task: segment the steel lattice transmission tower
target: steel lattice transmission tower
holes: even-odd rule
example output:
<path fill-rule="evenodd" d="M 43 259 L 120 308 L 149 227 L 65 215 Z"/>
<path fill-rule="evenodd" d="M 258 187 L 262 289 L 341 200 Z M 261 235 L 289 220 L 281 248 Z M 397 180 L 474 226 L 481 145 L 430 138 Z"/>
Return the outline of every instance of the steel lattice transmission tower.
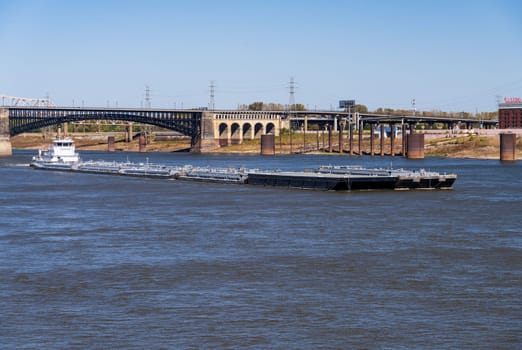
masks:
<path fill-rule="evenodd" d="M 150 109 L 151 107 L 151 90 L 149 86 L 147 85 L 145 88 L 145 105 L 147 109 Z"/>
<path fill-rule="evenodd" d="M 291 112 L 294 108 L 295 110 L 295 84 L 294 77 L 292 77 L 290 78 L 289 87 L 289 92 L 290 96 L 289 101 L 289 109 Z"/>
<path fill-rule="evenodd" d="M 214 110 L 215 108 L 215 81 L 211 79 L 209 89 L 210 87 L 210 97 L 209 108 L 210 110 Z"/>

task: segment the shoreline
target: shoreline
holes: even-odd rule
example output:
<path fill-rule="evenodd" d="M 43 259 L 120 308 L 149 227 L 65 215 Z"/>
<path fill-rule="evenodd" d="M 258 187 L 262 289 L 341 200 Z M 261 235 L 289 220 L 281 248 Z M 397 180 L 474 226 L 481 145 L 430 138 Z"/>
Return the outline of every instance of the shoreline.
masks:
<path fill-rule="evenodd" d="M 424 152 L 426 158 L 431 157 L 473 159 L 500 159 L 500 143 L 499 136 L 500 130 L 483 130 L 487 131 L 495 131 L 486 133 L 478 132 L 459 133 L 457 134 L 424 132 L 425 136 Z M 46 149 L 54 138 L 49 135 L 45 136 L 40 133 L 26 133 L 11 137 L 12 149 Z M 107 138 L 108 134 L 102 133 L 84 133 L 70 135 L 75 141 L 77 150 L 107 151 L 108 147 Z M 173 140 L 165 141 L 152 141 L 146 145 L 146 152 L 187 152 L 190 147 L 190 140 L 185 137 Z M 233 145 L 220 148 L 207 154 L 260 154 L 260 140 L 246 140 L 240 145 Z M 128 143 L 120 140 L 115 143 L 115 152 L 139 152 L 138 139 Z M 291 155 L 289 144 L 276 142 L 275 155 Z M 518 136 L 516 146 L 516 160 L 522 159 L 522 138 Z M 339 155 L 334 145 L 334 152 L 311 151 L 304 154 Z M 400 139 L 397 139 L 394 149 L 396 157 L 400 157 L 401 148 Z M 370 141 L 368 137 L 362 140 L 362 146 L 365 151 L 369 150 Z M 385 139 L 385 151 L 389 157 L 390 150 L 389 139 Z M 307 140 L 307 145 L 314 145 L 316 136 L 312 135 L 314 139 Z M 349 143 L 345 140 L 345 150 L 343 155 L 350 155 L 346 150 Z M 374 149 L 379 150 L 379 142 L 374 143 Z M 359 142 L 355 139 L 353 144 L 356 150 Z M 299 145 L 294 140 L 294 149 L 298 149 Z M 358 156 L 356 151 L 353 156 Z M 376 157 L 381 157 L 376 152 Z"/>

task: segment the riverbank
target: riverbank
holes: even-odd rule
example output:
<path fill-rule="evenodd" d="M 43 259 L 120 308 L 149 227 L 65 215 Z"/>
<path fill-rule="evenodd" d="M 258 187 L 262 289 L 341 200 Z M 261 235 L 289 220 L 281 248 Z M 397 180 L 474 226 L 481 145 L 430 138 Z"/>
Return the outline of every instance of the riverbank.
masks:
<path fill-rule="evenodd" d="M 500 152 L 499 130 L 481 130 L 477 132 L 472 131 L 465 133 L 425 133 L 425 157 L 432 157 L 491 159 L 498 159 Z M 285 154 L 297 152 L 302 152 L 303 144 L 306 144 L 307 153 L 323 153 L 317 148 L 322 149 L 328 142 L 323 134 L 308 133 L 305 135 L 296 133 L 291 140 L 287 134 L 281 139 L 276 139 L 276 154 Z M 77 150 L 95 150 L 104 151 L 108 149 L 107 140 L 110 135 L 103 133 L 79 133 L 70 135 L 74 138 Z M 49 135 L 45 137 L 40 133 L 25 133 L 11 138 L 11 142 L 14 149 L 46 149 L 53 137 Z M 150 140 L 146 147 L 146 152 L 181 152 L 190 150 L 190 139 L 186 137 L 182 137 L 164 141 Z M 244 140 L 242 144 L 218 148 L 213 153 L 260 154 L 260 140 Z M 122 136 L 115 135 L 116 142 L 115 147 L 116 151 L 139 151 L 139 144 L 137 139 L 127 143 Z M 522 139 L 520 135 L 517 139 L 516 152 L 516 159 L 522 159 Z M 363 150 L 367 152 L 370 148 L 369 134 L 365 136 L 361 143 Z M 401 139 L 397 138 L 393 149 L 396 154 L 401 152 Z M 386 155 L 390 153 L 390 140 L 386 138 L 384 147 Z M 378 154 L 380 145 L 378 139 L 374 139 L 374 150 Z M 338 151 L 338 136 L 335 134 L 333 151 Z M 353 144 L 356 154 L 359 148 L 356 134 Z M 344 149 L 349 151 L 349 141 L 344 139 Z"/>

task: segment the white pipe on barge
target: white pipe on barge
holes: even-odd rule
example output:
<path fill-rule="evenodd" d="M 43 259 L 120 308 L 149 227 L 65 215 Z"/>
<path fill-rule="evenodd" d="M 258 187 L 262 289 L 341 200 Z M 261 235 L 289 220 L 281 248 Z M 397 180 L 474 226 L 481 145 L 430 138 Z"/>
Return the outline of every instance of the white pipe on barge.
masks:
<path fill-rule="evenodd" d="M 243 184 L 247 182 L 248 176 L 248 170 L 244 168 L 221 168 L 199 167 L 186 166 L 182 168 L 182 170 L 176 177 L 176 179 L 183 180 L 205 182 L 232 183 Z"/>

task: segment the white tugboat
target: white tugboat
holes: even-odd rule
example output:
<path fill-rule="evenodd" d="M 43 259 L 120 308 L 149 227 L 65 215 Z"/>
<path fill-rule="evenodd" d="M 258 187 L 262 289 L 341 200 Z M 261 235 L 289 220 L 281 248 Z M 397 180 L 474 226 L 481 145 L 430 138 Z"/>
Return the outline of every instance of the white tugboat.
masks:
<path fill-rule="evenodd" d="M 38 168 L 55 169 L 69 169 L 80 162 L 79 154 L 75 150 L 74 141 L 70 138 L 56 138 L 48 150 L 39 150 L 38 156 L 33 157 L 33 160 L 31 166 Z"/>

